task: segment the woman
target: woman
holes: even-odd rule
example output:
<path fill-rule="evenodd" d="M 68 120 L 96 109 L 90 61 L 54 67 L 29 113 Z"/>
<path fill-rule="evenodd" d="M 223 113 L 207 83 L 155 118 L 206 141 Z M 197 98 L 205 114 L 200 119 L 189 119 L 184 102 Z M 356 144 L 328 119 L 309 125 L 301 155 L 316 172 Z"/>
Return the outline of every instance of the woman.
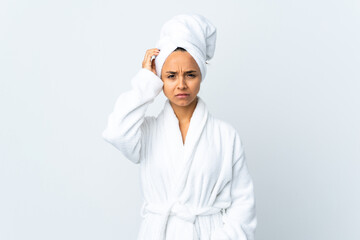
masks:
<path fill-rule="evenodd" d="M 257 222 L 255 211 L 255 202 L 252 178 L 248 172 L 243 145 L 237 130 L 230 124 L 214 117 L 209 113 L 204 101 L 197 95 L 206 73 L 206 61 L 212 58 L 215 49 L 216 29 L 206 18 L 197 14 L 182 14 L 174 17 L 163 25 L 157 47 L 147 50 L 140 70 L 131 81 L 132 89 L 121 94 L 118 98 L 114 108 L 108 119 L 108 124 L 102 135 L 105 140 L 117 148 L 131 161 L 140 165 L 141 183 L 144 199 L 144 204 L 141 212 L 143 218 L 137 240 L 178 240 L 209 239 L 248 240 L 253 239 Z M 145 116 L 146 110 L 162 90 L 167 98 L 163 109 L 157 117 Z"/>

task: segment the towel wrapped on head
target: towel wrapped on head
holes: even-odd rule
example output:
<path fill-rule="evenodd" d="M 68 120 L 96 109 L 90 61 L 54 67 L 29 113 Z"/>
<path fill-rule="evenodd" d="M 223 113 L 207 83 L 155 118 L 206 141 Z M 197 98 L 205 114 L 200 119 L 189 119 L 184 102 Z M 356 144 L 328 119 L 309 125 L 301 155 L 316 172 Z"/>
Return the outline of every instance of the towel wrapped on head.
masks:
<path fill-rule="evenodd" d="M 187 50 L 188 53 L 194 58 L 198 65 L 201 72 L 201 81 L 203 81 L 206 75 L 207 68 L 206 61 L 210 60 L 214 55 L 216 43 L 216 27 L 207 19 L 203 16 L 198 14 L 181 14 L 175 16 L 164 24 L 161 29 L 160 38 L 156 44 L 156 48 L 160 49 L 160 53 L 156 56 L 155 61 L 157 75 L 160 79 L 162 67 L 166 59 L 177 47 L 181 47 Z"/>

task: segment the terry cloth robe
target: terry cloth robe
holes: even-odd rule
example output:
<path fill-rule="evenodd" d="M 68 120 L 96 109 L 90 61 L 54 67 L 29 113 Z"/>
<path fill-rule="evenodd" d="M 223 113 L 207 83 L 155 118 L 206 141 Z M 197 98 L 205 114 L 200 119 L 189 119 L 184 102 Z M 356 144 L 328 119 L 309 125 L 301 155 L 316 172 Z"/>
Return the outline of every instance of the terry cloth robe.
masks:
<path fill-rule="evenodd" d="M 208 240 L 253 240 L 257 223 L 255 211 L 255 203 L 253 183 L 247 167 L 243 145 L 238 133 L 234 127 L 224 121 L 215 118 L 209 113 L 203 100 L 198 95 L 198 101 L 192 116 L 184 144 L 179 126 L 179 122 L 167 98 L 164 107 L 157 117 L 145 115 L 148 106 L 162 90 L 163 82 L 159 77 L 149 70 L 142 68 L 131 80 L 132 89 L 121 94 L 117 99 L 113 110 L 108 118 L 108 125 L 101 135 L 105 140 L 121 151 L 126 158 L 140 166 L 141 188 L 145 200 L 141 210 L 142 220 L 137 240 L 191 240 L 195 239 Z"/>

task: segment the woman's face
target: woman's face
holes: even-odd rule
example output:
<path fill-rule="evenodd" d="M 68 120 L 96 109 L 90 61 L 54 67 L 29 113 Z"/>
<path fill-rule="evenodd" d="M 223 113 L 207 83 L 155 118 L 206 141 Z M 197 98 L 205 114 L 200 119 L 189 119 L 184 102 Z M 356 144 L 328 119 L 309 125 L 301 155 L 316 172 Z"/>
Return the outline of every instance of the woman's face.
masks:
<path fill-rule="evenodd" d="M 161 78 L 163 82 L 163 90 L 166 97 L 174 104 L 178 106 L 187 106 L 195 100 L 200 89 L 201 77 L 201 73 L 199 68 L 194 58 L 186 51 L 175 51 L 170 54 L 167 58 L 162 68 L 161 74 Z M 187 94 L 184 96 L 176 96 L 179 94 Z"/>

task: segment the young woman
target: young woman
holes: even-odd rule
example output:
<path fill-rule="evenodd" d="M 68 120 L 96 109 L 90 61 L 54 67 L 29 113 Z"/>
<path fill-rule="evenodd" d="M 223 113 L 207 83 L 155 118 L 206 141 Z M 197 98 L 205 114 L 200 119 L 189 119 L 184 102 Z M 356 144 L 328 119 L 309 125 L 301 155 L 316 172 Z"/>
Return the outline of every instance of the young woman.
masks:
<path fill-rule="evenodd" d="M 216 29 L 206 18 L 197 14 L 182 14 L 174 17 L 163 26 L 157 47 L 147 50 L 140 71 L 131 79 L 132 89 L 123 93 L 118 97 L 113 110 L 108 119 L 108 124 L 102 135 L 105 140 L 117 148 L 130 160 L 140 166 L 142 191 L 145 198 L 141 213 L 143 218 L 137 240 L 191 240 L 195 239 L 210 240 L 253 240 L 257 223 L 255 211 L 255 199 L 252 179 L 248 171 L 243 144 L 237 131 L 231 124 L 216 118 L 209 113 L 205 103 L 198 94 L 206 73 L 206 61 L 212 58 L 215 49 Z M 167 98 L 163 108 L 157 117 L 145 115 L 148 106 L 162 90 Z"/>

